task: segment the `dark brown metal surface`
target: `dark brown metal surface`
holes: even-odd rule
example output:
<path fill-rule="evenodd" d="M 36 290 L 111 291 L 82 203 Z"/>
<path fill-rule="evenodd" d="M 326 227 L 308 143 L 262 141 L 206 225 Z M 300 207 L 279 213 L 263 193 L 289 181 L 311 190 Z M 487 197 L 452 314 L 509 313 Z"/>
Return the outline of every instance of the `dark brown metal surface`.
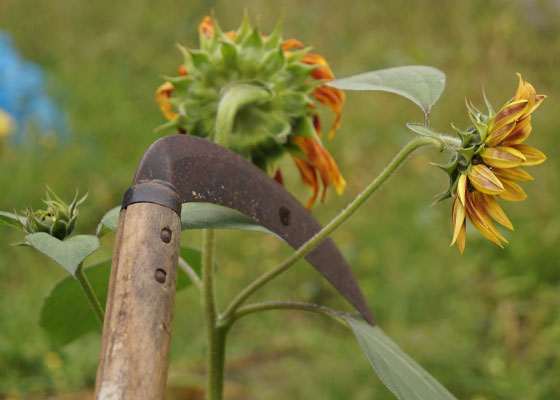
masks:
<path fill-rule="evenodd" d="M 148 181 L 163 181 L 171 184 L 178 194 L 181 202 L 205 202 L 221 205 L 241 212 L 280 236 L 295 249 L 300 247 L 322 228 L 315 218 L 285 189 L 255 166 L 237 154 L 208 140 L 188 135 L 171 135 L 158 140 L 146 151 L 137 169 L 133 186 Z M 373 323 L 373 317 L 354 275 L 339 250 L 331 239 L 326 239 L 305 257 L 360 313 L 368 322 Z M 142 201 L 140 192 L 134 194 L 135 202 Z M 158 202 L 153 199 L 145 199 L 149 202 Z M 127 202 L 123 200 L 123 207 L 127 207 Z"/>

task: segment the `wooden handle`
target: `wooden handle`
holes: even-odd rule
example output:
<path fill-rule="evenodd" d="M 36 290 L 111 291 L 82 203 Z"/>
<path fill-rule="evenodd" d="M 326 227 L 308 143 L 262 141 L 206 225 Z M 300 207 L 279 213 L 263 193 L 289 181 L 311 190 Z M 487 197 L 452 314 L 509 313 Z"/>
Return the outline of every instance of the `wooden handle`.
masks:
<path fill-rule="evenodd" d="M 179 216 L 169 208 L 149 203 L 136 203 L 121 211 L 115 244 L 104 324 L 100 358 L 97 375 L 95 400 L 164 400 L 166 386 L 176 281 L 181 226 Z"/>

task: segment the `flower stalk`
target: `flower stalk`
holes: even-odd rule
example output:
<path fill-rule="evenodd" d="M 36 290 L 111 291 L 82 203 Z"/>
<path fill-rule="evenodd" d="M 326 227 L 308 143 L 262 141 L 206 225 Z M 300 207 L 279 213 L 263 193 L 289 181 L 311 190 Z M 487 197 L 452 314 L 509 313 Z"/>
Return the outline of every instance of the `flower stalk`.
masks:
<path fill-rule="evenodd" d="M 421 147 L 428 145 L 434 145 L 441 148 L 441 144 L 438 140 L 428 137 L 417 137 L 404 146 L 401 150 L 378 176 L 344 209 L 321 230 L 304 244 L 295 252 L 275 267 L 265 273 L 255 280 L 239 293 L 232 301 L 226 309 L 220 321 L 220 326 L 227 326 L 234 317 L 236 310 L 256 291 L 270 281 L 288 269 L 329 236 L 344 222 L 368 199 L 376 192 L 379 188 L 396 170 L 412 152 Z"/>
<path fill-rule="evenodd" d="M 219 315 L 216 303 L 216 297 L 214 275 L 214 231 L 211 229 L 204 229 L 202 233 L 203 242 L 202 247 L 202 302 L 205 322 L 207 342 L 207 385 L 206 400 L 219 400 L 223 398 L 224 365 L 225 359 L 225 346 L 227 329 L 223 328 L 217 326 L 218 316 Z"/>
<path fill-rule="evenodd" d="M 104 316 L 104 311 L 83 269 L 82 263 L 80 264 L 76 271 L 75 275 L 76 279 L 80 285 L 90 304 L 101 326 L 103 326 Z"/>

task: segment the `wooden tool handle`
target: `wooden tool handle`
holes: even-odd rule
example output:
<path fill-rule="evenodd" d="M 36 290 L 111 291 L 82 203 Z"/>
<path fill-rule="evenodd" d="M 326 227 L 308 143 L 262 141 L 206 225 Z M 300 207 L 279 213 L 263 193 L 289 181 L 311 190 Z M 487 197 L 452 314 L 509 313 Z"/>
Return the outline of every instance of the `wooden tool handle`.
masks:
<path fill-rule="evenodd" d="M 100 359 L 97 375 L 95 400 L 164 400 L 166 386 L 176 281 L 181 226 L 179 216 L 169 208 L 151 203 L 136 203 L 121 211 L 115 244 L 103 331 Z"/>

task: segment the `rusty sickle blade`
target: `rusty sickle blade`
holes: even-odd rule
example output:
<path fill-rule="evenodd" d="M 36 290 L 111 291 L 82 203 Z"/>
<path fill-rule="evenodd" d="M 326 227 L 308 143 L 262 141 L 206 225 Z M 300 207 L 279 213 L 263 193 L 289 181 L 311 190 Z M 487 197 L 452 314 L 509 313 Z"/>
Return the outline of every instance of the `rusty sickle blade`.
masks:
<path fill-rule="evenodd" d="M 323 228 L 314 217 L 288 192 L 280 185 L 252 164 L 232 151 L 202 138 L 186 135 L 172 135 L 160 139 L 151 145 L 144 155 L 137 169 L 133 184 L 124 196 L 123 207 L 139 202 L 151 202 L 161 204 L 176 210 L 180 215 L 180 204 L 188 202 L 205 202 L 224 206 L 239 211 L 275 233 L 296 250 Z M 369 322 L 373 324 L 373 317 L 354 275 L 339 250 L 331 239 L 326 239 L 305 257 L 360 313 Z"/>

